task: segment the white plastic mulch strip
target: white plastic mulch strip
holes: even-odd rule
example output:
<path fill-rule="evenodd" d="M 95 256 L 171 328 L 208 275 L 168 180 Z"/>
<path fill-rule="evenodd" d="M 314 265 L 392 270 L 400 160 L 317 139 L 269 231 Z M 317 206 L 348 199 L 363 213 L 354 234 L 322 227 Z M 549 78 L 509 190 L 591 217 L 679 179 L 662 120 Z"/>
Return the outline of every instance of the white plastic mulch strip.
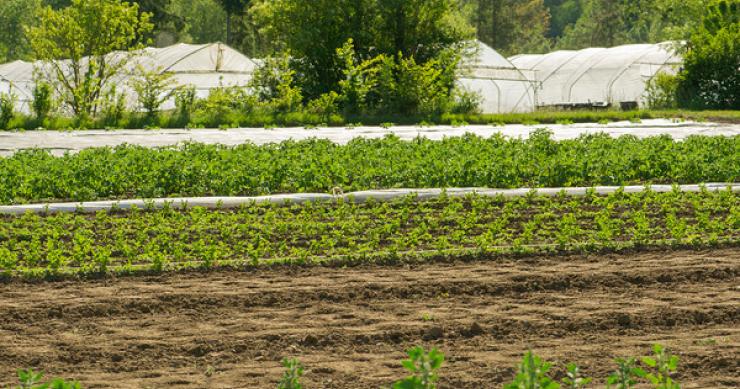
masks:
<path fill-rule="evenodd" d="M 125 143 L 147 147 L 161 147 L 177 145 L 187 142 L 233 146 L 249 142 L 260 145 L 290 140 L 303 140 L 311 138 L 326 139 L 338 144 L 345 144 L 356 138 L 381 138 L 391 133 L 406 141 L 420 136 L 433 140 L 464 135 L 468 133 L 486 137 L 498 134 L 509 137 L 527 138 L 531 132 L 539 128 L 546 128 L 552 131 L 554 140 L 573 139 L 585 134 L 605 133 L 611 136 L 633 135 L 640 138 L 667 134 L 678 141 L 692 135 L 740 136 L 740 124 L 677 122 L 665 119 L 651 119 L 640 123 L 620 122 L 606 124 L 538 125 L 512 125 L 496 126 L 492 125 L 450 126 L 395 126 L 387 128 L 376 126 L 361 126 L 350 128 L 336 127 L 308 129 L 304 128 L 289 128 L 267 129 L 260 128 L 210 129 L 122 130 L 50 131 L 0 132 L 0 155 L 10 155 L 19 150 L 37 148 L 50 150 L 53 154 L 58 155 L 94 147 L 114 147 Z"/>
<path fill-rule="evenodd" d="M 628 186 L 623 187 L 611 186 L 559 188 L 543 188 L 497 189 L 475 188 L 421 189 L 396 189 L 363 191 L 337 195 L 313 193 L 297 194 L 288 194 L 248 197 L 195 197 L 119 200 L 106 201 L 54 203 L 0 206 L 0 214 L 19 215 L 27 212 L 38 213 L 69 213 L 73 212 L 94 213 L 98 211 L 113 210 L 149 209 L 202 207 L 212 209 L 227 209 L 255 203 L 292 204 L 299 204 L 307 202 L 328 201 L 340 199 L 362 202 L 372 199 L 376 201 L 390 201 L 412 195 L 421 200 L 433 199 L 445 195 L 455 197 L 472 195 L 496 197 L 501 196 L 508 198 L 525 196 L 534 192 L 540 195 L 555 196 L 563 193 L 570 196 L 583 196 L 590 190 L 603 195 L 614 193 L 620 189 L 627 193 L 635 193 L 647 190 L 664 193 L 677 189 L 684 192 L 718 191 L 730 189 L 734 192 L 740 192 L 740 183 L 707 183 L 709 184 L 670 186 L 672 185 Z"/>

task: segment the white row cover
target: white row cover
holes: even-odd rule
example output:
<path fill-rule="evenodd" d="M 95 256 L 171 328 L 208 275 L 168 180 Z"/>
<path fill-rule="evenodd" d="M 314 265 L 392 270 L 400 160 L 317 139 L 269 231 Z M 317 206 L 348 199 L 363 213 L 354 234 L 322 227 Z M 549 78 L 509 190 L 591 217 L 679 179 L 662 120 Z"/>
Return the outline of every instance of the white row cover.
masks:
<path fill-rule="evenodd" d="M 682 59 L 676 52 L 677 42 L 665 42 L 658 44 L 639 44 L 627 45 L 610 48 L 592 48 L 576 51 L 558 51 L 541 55 L 518 55 L 510 58 L 511 62 L 519 69 L 531 71 L 534 75 L 533 81 L 537 84 L 536 93 L 537 106 L 602 105 L 618 105 L 623 102 L 633 102 L 644 105 L 646 85 L 658 72 L 675 73 L 682 64 Z"/>
<path fill-rule="evenodd" d="M 479 94 L 481 98 L 481 113 L 497 113 L 530 112 L 534 110 L 536 105 L 535 96 L 535 90 L 534 73 L 520 70 L 507 59 L 490 47 L 476 40 L 477 49 L 472 59 L 463 65 L 463 74 L 458 83 L 465 90 Z"/>
<path fill-rule="evenodd" d="M 134 56 L 117 78 L 111 81 L 117 86 L 118 91 L 126 94 L 130 108 L 136 108 L 136 98 L 129 82 L 132 77 L 136 77 L 138 65 L 146 71 L 160 72 L 172 74 L 171 83 L 173 89 L 179 86 L 194 86 L 199 97 L 206 97 L 211 90 L 220 86 L 244 86 L 249 82 L 256 67 L 255 62 L 230 47 L 220 43 L 199 45 L 179 44 L 163 48 L 147 48 L 135 53 L 114 52 L 108 55 L 106 61 L 114 64 L 129 55 Z M 18 109 L 22 112 L 29 112 L 37 73 L 53 77 L 53 69 L 49 64 L 38 61 L 34 63 L 19 61 L 0 65 L 0 93 L 12 93 L 17 97 Z M 71 74 L 68 62 L 64 60 L 61 64 L 62 70 Z M 163 108 L 172 108 L 173 104 L 170 100 Z"/>
<path fill-rule="evenodd" d="M 339 200 L 363 203 L 370 200 L 379 201 L 391 201 L 408 196 L 414 196 L 420 200 L 430 200 L 441 196 L 460 197 L 471 195 L 494 197 L 502 196 L 506 198 L 523 197 L 535 192 L 539 195 L 548 196 L 556 196 L 563 194 L 570 196 L 584 196 L 591 190 L 600 195 L 607 195 L 622 189 L 625 193 L 637 193 L 649 190 L 660 193 L 670 192 L 677 189 L 683 192 L 720 191 L 729 190 L 740 193 L 740 184 L 732 183 L 709 183 L 700 185 L 682 185 L 674 187 L 670 185 L 630 186 L 621 187 L 613 186 L 556 188 L 489 189 L 485 188 L 407 189 L 372 190 L 336 195 L 317 193 L 289 194 L 249 197 L 200 197 L 121 200 L 72 203 L 58 203 L 0 206 L 0 214 L 19 215 L 29 212 L 40 214 L 47 213 L 69 213 L 76 212 L 91 213 L 110 210 L 130 210 L 135 207 L 139 209 L 161 209 L 165 207 L 179 208 L 190 207 L 201 207 L 211 209 L 231 209 L 255 203 L 292 204 Z"/>

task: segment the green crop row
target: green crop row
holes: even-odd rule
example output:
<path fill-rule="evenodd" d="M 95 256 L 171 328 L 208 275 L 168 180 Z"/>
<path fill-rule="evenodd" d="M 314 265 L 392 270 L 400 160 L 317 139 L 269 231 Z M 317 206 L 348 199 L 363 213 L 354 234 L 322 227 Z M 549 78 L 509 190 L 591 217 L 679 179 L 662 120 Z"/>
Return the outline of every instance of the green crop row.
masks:
<path fill-rule="evenodd" d="M 679 357 L 672 354 L 661 345 L 655 344 L 652 355 L 643 357 L 638 362 L 636 358 L 617 359 L 615 371 L 606 378 L 606 388 L 630 389 L 639 385 L 656 389 L 680 389 L 680 384 L 674 378 L 678 369 Z M 567 364 L 565 376 L 559 381 L 553 379 L 550 370 L 552 365 L 530 351 L 525 355 L 518 367 L 517 372 L 512 382 L 504 385 L 504 389 L 557 389 L 561 388 L 584 389 L 591 386 L 592 378 L 583 376 L 580 368 L 574 363 Z M 440 377 L 438 373 L 445 360 L 443 353 L 435 348 L 427 352 L 421 347 L 415 347 L 408 350 L 408 359 L 401 361 L 402 366 L 410 375 L 393 383 L 391 389 L 436 389 Z M 46 384 L 41 383 L 44 374 L 28 370 L 17 370 L 21 386 L 17 389 L 81 389 L 81 385 L 77 382 L 66 381 L 62 379 L 55 379 Z M 302 378 L 304 374 L 304 367 L 296 358 L 287 358 L 282 361 L 285 371 L 277 385 L 277 389 L 303 389 Z"/>
<path fill-rule="evenodd" d="M 237 209 L 212 211 L 201 208 L 99 212 L 95 214 L 66 214 L 7 216 L 0 218 L 0 273 L 38 277 L 66 274 L 89 275 L 113 272 L 157 271 L 188 268 L 238 267 L 280 263 L 300 264 L 338 262 L 408 260 L 433 256 L 466 256 L 482 254 L 614 249 L 649 246 L 737 244 L 740 239 L 740 194 L 728 190 L 718 192 L 685 193 L 677 191 L 665 193 L 651 192 L 630 194 L 620 191 L 604 197 L 591 192 L 582 197 L 530 195 L 514 199 L 471 196 L 461 198 L 445 197 L 429 201 L 418 201 L 410 197 L 391 202 L 319 202 L 300 205 L 249 204 Z"/>
<path fill-rule="evenodd" d="M 615 139 L 603 134 L 583 136 L 574 140 L 555 141 L 548 130 L 537 130 L 526 140 L 509 138 L 499 135 L 487 138 L 470 135 L 434 141 L 423 138 L 407 141 L 391 136 L 381 139 L 355 139 L 345 145 L 338 145 L 326 140 L 289 141 L 261 146 L 246 144 L 234 147 L 197 144 L 155 149 L 132 146 L 86 149 L 79 153 L 56 157 L 43 150 L 28 150 L 0 159 L 0 204 L 23 203 L 56 200 L 81 201 L 99 199 L 142 198 L 182 196 L 226 196 L 305 192 L 328 192 L 337 187 L 347 191 L 390 188 L 469 187 L 511 188 L 520 187 L 553 187 L 665 183 L 736 182 L 740 177 L 740 136 L 730 137 L 693 136 L 683 141 L 675 141 L 667 136 L 640 139 L 628 135 Z"/>

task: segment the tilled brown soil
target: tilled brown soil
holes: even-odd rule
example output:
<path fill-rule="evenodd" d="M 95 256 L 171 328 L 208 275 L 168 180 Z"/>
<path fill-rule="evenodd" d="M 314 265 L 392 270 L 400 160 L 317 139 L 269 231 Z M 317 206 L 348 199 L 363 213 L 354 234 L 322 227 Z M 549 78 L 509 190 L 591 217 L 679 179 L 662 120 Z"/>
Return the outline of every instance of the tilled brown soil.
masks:
<path fill-rule="evenodd" d="M 280 359 L 296 355 L 306 366 L 305 388 L 378 388 L 404 375 L 399 362 L 412 345 L 437 346 L 448 356 L 441 373 L 443 388 L 495 388 L 513 377 L 514 367 L 528 347 L 558 365 L 577 361 L 588 375 L 604 378 L 613 367 L 614 357 L 647 354 L 655 341 L 679 353 L 681 359 L 679 379 L 688 387 L 740 387 L 740 248 L 707 251 L 656 252 L 624 255 L 549 257 L 391 267 L 277 269 L 248 272 L 197 273 L 73 282 L 0 284 L 0 387 L 12 383 L 16 367 L 34 367 L 54 376 L 75 377 L 87 387 L 144 388 L 273 388 L 281 375 Z"/>

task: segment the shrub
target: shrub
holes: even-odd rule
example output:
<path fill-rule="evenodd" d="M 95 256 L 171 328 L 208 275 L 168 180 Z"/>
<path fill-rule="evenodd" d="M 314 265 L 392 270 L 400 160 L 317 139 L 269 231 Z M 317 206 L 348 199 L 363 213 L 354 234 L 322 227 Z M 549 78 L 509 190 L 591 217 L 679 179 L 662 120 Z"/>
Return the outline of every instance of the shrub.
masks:
<path fill-rule="evenodd" d="M 715 0 L 710 6 L 702 22 L 691 37 L 688 51 L 684 57 L 684 67 L 678 87 L 678 95 L 680 106 L 699 109 L 736 109 L 740 108 L 740 44 L 740 0 Z"/>
<path fill-rule="evenodd" d="M 392 388 L 395 389 L 435 389 L 438 378 L 437 371 L 442 365 L 444 361 L 444 354 L 435 348 L 427 353 L 422 347 L 416 347 L 408 350 L 408 359 L 401 362 L 403 366 L 411 375 L 395 383 Z"/>
<path fill-rule="evenodd" d="M 147 121 L 151 124 L 156 123 L 159 111 L 162 104 L 172 97 L 172 95 L 176 92 L 176 88 L 171 88 L 172 78 L 172 73 L 163 72 L 161 69 L 148 70 L 139 65 L 137 68 L 137 76 L 132 79 L 130 83 L 137 95 L 139 107 L 145 111 Z"/>
<path fill-rule="evenodd" d="M 46 383 L 42 383 L 43 373 L 35 372 L 31 369 L 27 370 L 17 370 L 20 386 L 15 389 L 81 389 L 81 385 L 76 382 L 69 382 L 62 379 L 55 379 Z"/>
<path fill-rule="evenodd" d="M 0 129 L 8 129 L 10 122 L 13 118 L 15 114 L 15 108 L 16 96 L 12 94 L 0 94 Z"/>
<path fill-rule="evenodd" d="M 263 64 L 254 73 L 250 86 L 256 94 L 258 101 L 265 104 L 268 109 L 275 112 L 284 113 L 297 111 L 301 108 L 303 97 L 301 89 L 295 83 L 295 71 L 290 68 L 290 55 L 286 51 L 279 56 L 271 56 L 265 59 Z"/>
<path fill-rule="evenodd" d="M 44 81 L 38 81 L 35 85 L 33 92 L 33 97 L 32 108 L 35 118 L 39 125 L 43 124 L 43 121 L 47 118 L 53 107 L 53 101 L 52 88 L 50 84 Z"/>
<path fill-rule="evenodd" d="M 189 124 L 196 104 L 196 91 L 194 86 L 187 86 L 182 88 L 181 88 L 174 93 L 175 105 L 175 120 L 181 125 L 185 125 Z"/>
<path fill-rule="evenodd" d="M 678 104 L 677 99 L 677 93 L 680 80 L 679 76 L 662 72 L 658 72 L 646 85 L 646 93 L 645 97 L 647 106 L 652 109 L 672 109 L 677 108 Z"/>

